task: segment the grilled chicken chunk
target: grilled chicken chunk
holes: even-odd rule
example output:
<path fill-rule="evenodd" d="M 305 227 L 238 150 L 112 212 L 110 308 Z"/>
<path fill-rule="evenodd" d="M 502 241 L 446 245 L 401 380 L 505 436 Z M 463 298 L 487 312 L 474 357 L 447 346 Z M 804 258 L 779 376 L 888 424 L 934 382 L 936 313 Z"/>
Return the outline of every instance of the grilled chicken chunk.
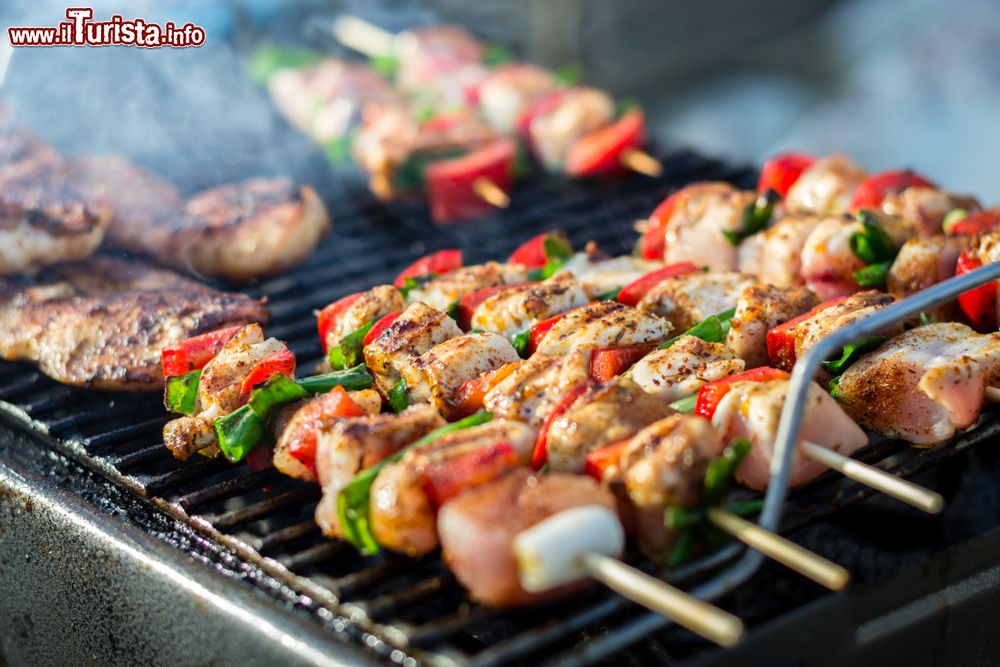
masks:
<path fill-rule="evenodd" d="M 757 196 L 754 192 L 738 190 L 727 183 L 719 182 L 707 182 L 689 186 L 680 191 L 678 198 L 666 222 L 666 239 L 664 259 L 667 264 L 685 261 L 707 268 L 714 272 L 735 270 L 738 265 L 738 255 L 736 247 L 723 235 L 725 231 L 737 232 L 741 229 L 745 209 L 754 202 Z"/>
<path fill-rule="evenodd" d="M 794 287 L 775 287 L 763 284 L 756 284 L 745 288 L 740 294 L 727 336 L 727 344 L 734 354 L 745 362 L 746 368 L 752 368 L 768 364 L 767 331 L 772 328 L 806 312 L 818 304 L 818 299 L 809 289 Z"/>
<path fill-rule="evenodd" d="M 330 409 L 340 406 L 340 399 L 337 391 L 296 402 L 279 410 L 272 421 L 276 441 L 272 458 L 274 467 L 287 476 L 314 482 L 316 478 L 313 470 L 298 460 L 292 453 L 297 449 L 315 451 L 319 431 L 330 428 L 339 418 L 329 416 Z M 381 409 L 381 397 L 374 390 L 366 389 L 349 393 L 349 398 L 369 415 L 378 414 Z"/>
<path fill-rule="evenodd" d="M 898 193 L 890 193 L 884 198 L 881 208 L 884 213 L 903 219 L 908 224 L 918 230 L 921 237 L 933 236 L 941 233 L 943 220 L 948 213 L 954 209 L 978 210 L 980 206 L 975 197 L 956 195 L 934 187 L 909 187 Z"/>
<path fill-rule="evenodd" d="M 682 332 L 704 319 L 735 307 L 742 291 L 756 282 L 752 276 L 734 272 L 721 272 L 698 273 L 670 278 L 661 282 L 651 289 L 640 301 L 637 307 L 641 310 L 649 311 L 669 321 L 676 331 Z"/>
<path fill-rule="evenodd" d="M 414 403 L 430 402 L 443 415 L 449 415 L 455 407 L 457 391 L 466 382 L 510 363 L 519 361 L 519 356 L 510 342 L 499 334 L 485 332 L 461 335 L 438 344 L 415 359 L 404 374 L 409 390 L 410 401 Z"/>
<path fill-rule="evenodd" d="M 630 506 L 634 508 L 640 547 L 655 562 L 661 562 L 672 546 L 673 536 L 665 526 L 664 515 L 667 508 L 672 506 L 693 507 L 700 502 L 706 471 L 711 461 L 720 455 L 726 444 L 718 430 L 702 417 L 676 414 L 650 424 L 634 436 L 623 452 L 617 467 L 607 471 L 604 481 L 621 480 Z"/>
<path fill-rule="evenodd" d="M 361 297 L 352 303 L 337 319 L 335 325 L 327 332 L 326 345 L 327 349 L 338 345 L 342 338 L 356 331 L 369 321 L 377 319 L 394 312 L 401 312 L 405 307 L 405 303 L 402 293 L 392 285 L 378 285 L 363 293 Z"/>
<path fill-rule="evenodd" d="M 904 298 L 954 276 L 957 260 L 963 248 L 965 240 L 961 237 L 940 235 L 911 239 L 902 246 L 889 271 L 886 282 L 887 290 L 896 299 Z M 930 309 L 929 314 L 935 316 L 940 320 L 955 320 L 960 318 L 960 311 L 954 301 Z"/>
<path fill-rule="evenodd" d="M 559 356 L 548 356 L 536 353 L 490 389 L 484 397 L 484 407 L 496 417 L 524 422 L 535 428 L 540 427 L 552 410 L 566 393 L 588 379 L 590 370 L 590 356 L 588 352 L 576 350 Z"/>
<path fill-rule="evenodd" d="M 725 344 L 708 342 L 694 336 L 682 336 L 668 348 L 653 351 L 638 361 L 624 376 L 632 380 L 647 393 L 666 403 L 672 402 L 696 393 L 704 384 L 744 371 L 744 363 Z"/>
<path fill-rule="evenodd" d="M 163 388 L 160 354 L 163 345 L 225 327 L 267 321 L 265 304 L 242 295 L 223 293 L 164 270 L 155 269 L 143 263 L 102 257 L 51 269 L 31 284 L 0 281 L 0 354 L 5 359 L 37 362 L 42 371 L 60 382 L 106 390 L 133 391 Z"/>
<path fill-rule="evenodd" d="M 595 299 L 604 294 L 620 288 L 663 266 L 662 262 L 646 260 L 629 256 L 609 258 L 594 257 L 590 253 L 584 252 L 576 254 L 564 263 L 561 270 L 572 273 L 577 278 L 588 297 Z"/>
<path fill-rule="evenodd" d="M 373 374 L 376 387 L 383 396 L 387 397 L 390 390 L 401 378 L 420 377 L 412 363 L 421 355 L 440 343 L 463 334 L 456 322 L 446 314 L 418 301 L 408 306 L 383 334 L 363 348 L 366 364 Z"/>
<path fill-rule="evenodd" d="M 444 560 L 473 599 L 491 606 L 517 606 L 555 597 L 575 589 L 575 585 L 555 589 L 542 594 L 530 594 L 522 588 L 512 543 L 518 534 L 557 513 L 576 507 L 595 505 L 614 511 L 616 503 L 610 492 L 588 477 L 559 473 L 537 476 L 524 469 L 519 469 L 492 483 L 470 490 L 443 506 L 438 516 L 438 529 Z"/>
<path fill-rule="evenodd" d="M 587 454 L 601 446 L 623 440 L 634 435 L 647 425 L 675 413 L 665 403 L 646 393 L 638 385 L 625 377 L 602 386 L 595 387 L 586 392 L 565 412 L 552 421 L 547 434 L 547 460 L 552 469 L 578 473 L 582 472 Z"/>
<path fill-rule="evenodd" d="M 978 418 L 984 402 L 984 389 L 1000 382 L 1000 333 L 981 335 L 964 325 L 956 323 L 939 323 L 919 327 L 894 337 L 876 350 L 864 356 L 842 375 L 835 394 L 847 412 L 865 428 L 885 436 L 902 438 L 916 444 L 932 444 L 953 436 L 957 430 L 971 426 Z"/>
<path fill-rule="evenodd" d="M 424 405 L 411 407 L 399 414 L 382 414 L 339 420 L 329 429 L 319 431 L 316 454 L 316 469 L 318 480 L 323 489 L 323 496 L 316 509 L 315 520 L 326 536 L 340 537 L 340 526 L 336 503 L 337 495 L 354 477 L 358 472 L 372 466 L 433 430 L 444 425 L 445 421 L 432 407 Z"/>
<path fill-rule="evenodd" d="M 407 298 L 409 302 L 419 301 L 446 312 L 453 303 L 468 295 L 480 290 L 501 285 L 520 283 L 526 279 L 526 272 L 520 267 L 491 261 L 484 264 L 462 267 L 438 277 L 419 287 L 410 290 Z"/>
<path fill-rule="evenodd" d="M 0 107 L 0 275 L 35 272 L 45 266 L 86 259 L 99 246 L 111 221 L 112 212 L 108 200 L 81 192 L 74 182 L 68 165 L 52 148 L 15 121 L 9 113 Z"/>
<path fill-rule="evenodd" d="M 856 190 L 866 176 L 866 172 L 847 157 L 839 154 L 834 155 L 818 160 L 804 171 L 789 190 L 784 202 L 787 209 L 794 212 L 809 212 L 821 215 L 839 215 L 847 211 Z"/>
<path fill-rule="evenodd" d="M 497 67 L 479 86 L 479 105 L 486 120 L 494 129 L 505 134 L 514 134 L 519 116 L 540 96 L 555 88 L 557 84 L 554 77 L 549 71 L 535 65 L 526 63 L 511 63 Z"/>
<path fill-rule="evenodd" d="M 380 546 L 412 556 L 425 555 L 438 547 L 436 518 L 437 502 L 444 503 L 448 499 L 435 499 L 427 493 L 426 475 L 438 468 L 457 463 L 462 459 L 476 459 L 479 463 L 498 455 L 505 460 L 508 455 L 519 465 L 528 465 L 535 440 L 535 431 L 522 423 L 508 421 L 495 421 L 480 426 L 464 429 L 445 435 L 424 447 L 407 452 L 399 462 L 386 466 L 378 475 L 371 488 L 370 517 L 373 532 Z M 456 480 L 465 491 L 492 481 L 488 473 L 502 473 L 506 467 L 477 466 L 473 477 Z M 495 448 L 499 445 L 510 445 L 503 453 Z"/>
<path fill-rule="evenodd" d="M 735 475 L 738 481 L 751 489 L 761 491 L 768 486 L 778 424 L 788 390 L 789 380 L 778 379 L 767 382 L 736 382 L 720 402 L 712 418 L 712 424 L 722 431 L 724 443 L 738 437 L 749 439 L 752 447 L 737 469 Z M 849 455 L 867 443 L 867 436 L 827 392 L 812 381 L 806 401 L 800 437 L 793 460 L 790 481 L 791 487 L 808 483 L 827 469 L 798 450 L 803 440 Z"/>
<path fill-rule="evenodd" d="M 807 213 L 793 213 L 782 218 L 771 227 L 744 240 L 739 247 L 739 271 L 756 276 L 760 282 L 780 287 L 790 287 L 804 284 L 801 272 L 802 252 L 808 238 L 823 218 Z"/>
<path fill-rule="evenodd" d="M 187 415 L 176 418 L 166 424 L 163 431 L 164 443 L 177 459 L 184 460 L 199 451 L 211 455 L 218 454 L 216 434 L 214 428 L 215 420 L 230 414 L 242 405 L 241 394 L 243 380 L 258 363 L 270 354 L 287 349 L 286 344 L 274 338 L 265 338 L 263 330 L 259 324 L 250 324 L 234 336 L 202 370 L 199 380 L 194 415 Z"/>
<path fill-rule="evenodd" d="M 542 164 L 547 170 L 556 171 L 561 167 L 571 146 L 580 138 L 605 126 L 612 121 L 615 111 L 615 104 L 610 95 L 600 89 L 584 86 L 577 86 L 559 92 L 558 102 L 550 109 L 533 117 L 528 126 L 531 147 Z"/>
<path fill-rule="evenodd" d="M 666 339 L 671 330 L 670 323 L 653 314 L 612 301 L 599 301 L 569 311 L 555 323 L 539 344 L 537 353 L 548 355 L 560 355 L 572 350 L 589 350 L 645 343 L 657 343 Z"/>
<path fill-rule="evenodd" d="M 73 168 L 75 180 L 86 192 L 110 199 L 115 217 L 108 234 L 110 242 L 130 251 L 152 257 L 161 262 L 199 275 L 247 280 L 280 272 L 300 262 L 310 253 L 329 228 L 330 220 L 325 206 L 313 189 L 307 186 L 295 188 L 285 179 L 255 179 L 206 190 L 184 201 L 180 200 L 172 186 L 117 156 L 78 159 Z"/>
<path fill-rule="evenodd" d="M 565 271 L 539 283 L 533 283 L 502 290 L 483 301 L 475 310 L 471 319 L 472 328 L 499 333 L 510 338 L 538 323 L 553 316 L 589 302 L 589 298 L 574 275 Z"/>

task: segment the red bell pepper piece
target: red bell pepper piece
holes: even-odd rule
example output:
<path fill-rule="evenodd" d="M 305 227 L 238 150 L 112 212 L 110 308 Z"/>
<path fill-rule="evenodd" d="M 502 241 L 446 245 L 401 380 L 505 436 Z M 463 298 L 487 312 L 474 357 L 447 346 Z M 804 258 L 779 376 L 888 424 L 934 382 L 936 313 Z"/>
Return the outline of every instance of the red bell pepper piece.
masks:
<path fill-rule="evenodd" d="M 954 235 L 964 235 L 973 236 L 983 232 L 988 231 L 1000 226 L 1000 207 L 995 208 L 971 212 L 964 218 L 948 226 L 944 231 L 949 234 Z"/>
<path fill-rule="evenodd" d="M 997 300 L 998 290 L 996 281 L 992 281 L 961 294 L 957 300 L 959 305 L 965 315 L 976 329 L 983 332 L 996 330 L 997 320 Z M 959 257 L 956 267 L 956 275 L 962 275 L 970 272 L 982 266 L 982 261 L 964 251 Z"/>
<path fill-rule="evenodd" d="M 513 288 L 521 285 L 524 283 L 513 283 L 511 284 L 503 284 L 482 289 L 462 297 L 459 301 L 460 319 L 459 325 L 466 331 L 471 327 L 471 319 L 477 307 L 490 297 L 508 288 Z"/>
<path fill-rule="evenodd" d="M 627 439 L 602 447 L 587 454 L 585 458 L 585 464 L 584 471 L 586 475 L 590 476 L 599 481 L 603 481 L 606 472 L 612 467 L 618 465 L 619 461 L 627 446 L 631 443 L 632 439 L 627 437 Z"/>
<path fill-rule="evenodd" d="M 473 450 L 448 459 L 433 462 L 424 467 L 422 476 L 426 493 L 433 507 L 437 509 L 456 496 L 469 489 L 477 487 L 496 479 L 504 473 L 519 466 L 520 462 L 517 453 L 510 442 L 502 440 L 494 444 Z"/>
<path fill-rule="evenodd" d="M 699 268 L 690 262 L 685 261 L 668 265 L 653 271 L 643 276 L 622 288 L 617 299 L 621 303 L 631 306 L 636 306 L 642 298 L 654 287 L 667 279 L 692 273 L 699 272 Z"/>
<path fill-rule="evenodd" d="M 317 320 L 317 324 L 319 336 L 324 352 L 326 352 L 328 347 L 327 338 L 331 330 L 335 328 L 337 322 L 346 310 L 363 296 L 363 292 L 359 292 L 344 297 L 326 306 L 318 313 Z"/>
<path fill-rule="evenodd" d="M 382 335 L 394 322 L 400 316 L 401 312 L 394 312 L 386 315 L 377 320 L 370 330 L 365 336 L 362 343 L 363 347 L 367 346 L 373 341 Z"/>
<path fill-rule="evenodd" d="M 207 333 L 164 346 L 161 352 L 161 363 L 163 374 L 165 378 L 182 375 L 192 371 L 201 369 L 218 354 L 221 349 L 238 333 L 242 330 L 243 326 L 236 326 Z"/>
<path fill-rule="evenodd" d="M 767 332 L 767 345 L 769 359 L 774 366 L 785 370 L 791 370 L 795 363 L 796 359 L 794 327 L 820 312 L 845 301 L 849 296 L 839 296 L 819 304 L 805 313 L 776 326 Z"/>
<path fill-rule="evenodd" d="M 508 263 L 520 266 L 526 269 L 539 269 L 545 267 L 551 258 L 546 254 L 545 243 L 549 238 L 555 236 L 560 243 L 564 243 L 567 248 L 571 248 L 568 238 L 563 230 L 552 230 L 537 235 L 524 243 L 513 252 L 508 259 Z"/>
<path fill-rule="evenodd" d="M 564 317 L 564 313 L 562 313 L 537 323 L 530 328 L 530 336 L 527 351 L 529 355 L 533 354 L 538 348 L 544 338 L 556 323 Z"/>
<path fill-rule="evenodd" d="M 851 210 L 872 209 L 879 208 L 886 196 L 898 193 L 910 187 L 918 186 L 927 187 L 937 187 L 934 183 L 925 177 L 911 170 L 891 170 L 868 176 L 858 187 L 854 194 L 850 207 Z"/>
<path fill-rule="evenodd" d="M 640 253 L 642 258 L 650 260 L 664 260 L 666 225 L 679 199 L 680 194 L 683 190 L 674 193 L 661 202 L 654 210 L 648 219 L 646 230 L 640 240 Z"/>
<path fill-rule="evenodd" d="M 783 197 L 787 196 L 788 192 L 804 171 L 816 161 L 815 157 L 807 154 L 790 152 L 778 155 L 767 160 L 763 163 L 757 187 L 758 192 L 762 193 L 773 190 Z"/>
<path fill-rule="evenodd" d="M 541 468 L 547 460 L 547 440 L 549 430 L 557 418 L 567 412 L 580 397 L 590 388 L 590 382 L 583 382 L 566 393 L 548 416 L 538 434 L 532 455 L 531 464 L 535 469 Z"/>
<path fill-rule="evenodd" d="M 595 350 L 591 353 L 590 368 L 590 377 L 597 382 L 606 382 L 621 374 L 650 352 L 656 347 L 656 343 L 639 343 L 625 346 Z"/>
<path fill-rule="evenodd" d="M 358 417 L 366 415 L 365 411 L 352 400 L 345 389 L 340 386 L 336 386 L 328 392 L 314 399 L 315 402 L 307 404 L 304 409 L 315 410 L 317 415 L 323 419 Z M 293 438 L 289 444 L 288 453 L 294 458 L 311 470 L 315 476 L 316 471 L 315 462 L 317 447 L 317 433 L 319 418 L 309 428 L 303 429 L 299 437 Z"/>
<path fill-rule="evenodd" d="M 449 413 L 448 418 L 452 421 L 463 418 L 472 414 L 484 407 L 483 403 L 485 395 L 489 390 L 513 372 L 519 366 L 519 362 L 511 362 L 487 373 L 465 381 L 459 388 L 455 395 L 454 406 Z"/>
<path fill-rule="evenodd" d="M 463 262 L 461 249 L 446 249 L 428 255 L 417 260 L 401 272 L 394 281 L 393 285 L 399 288 L 404 287 L 408 278 L 418 278 L 432 274 L 441 275 L 462 267 Z"/>
<path fill-rule="evenodd" d="M 511 138 L 502 138 L 455 158 L 438 160 L 426 167 L 425 180 L 432 218 L 437 222 L 467 220 L 483 217 L 494 210 L 495 206 L 481 196 L 477 191 L 477 181 L 484 178 L 506 194 L 512 191 L 514 170 L 517 148 L 516 144 Z"/>
<path fill-rule="evenodd" d="M 759 367 L 746 372 L 726 377 L 703 385 L 698 394 L 694 413 L 708 419 L 712 418 L 719 404 L 723 398 L 732 388 L 733 384 L 744 381 L 755 382 L 766 382 L 778 379 L 789 379 L 789 373 L 779 369 L 768 367 Z"/>
<path fill-rule="evenodd" d="M 643 144 L 644 124 L 644 113 L 638 109 L 633 109 L 625 114 L 615 122 L 583 137 L 576 141 L 567 152 L 564 170 L 570 178 L 620 173 L 625 170 L 621 157 L 627 148 L 639 147 Z"/>
<path fill-rule="evenodd" d="M 272 375 L 281 374 L 291 377 L 294 373 L 296 366 L 296 359 L 290 350 L 284 349 L 272 353 L 265 357 L 254 366 L 243 380 L 241 387 L 241 403 L 246 403 L 254 387 L 267 381 Z"/>

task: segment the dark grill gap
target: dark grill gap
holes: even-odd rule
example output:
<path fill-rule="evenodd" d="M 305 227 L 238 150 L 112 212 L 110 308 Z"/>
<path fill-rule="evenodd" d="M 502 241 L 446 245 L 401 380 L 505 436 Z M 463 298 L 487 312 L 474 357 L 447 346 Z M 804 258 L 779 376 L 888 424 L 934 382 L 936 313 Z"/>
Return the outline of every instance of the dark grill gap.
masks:
<path fill-rule="evenodd" d="M 674 661 L 706 646 L 683 631 L 667 627 L 665 620 L 603 590 L 594 587 L 573 600 L 530 610 L 494 611 L 471 605 L 445 566 L 435 557 L 415 561 L 387 553 L 364 559 L 346 545 L 321 538 L 312 518 L 319 488 L 287 479 L 272 470 L 257 472 L 219 460 L 175 461 L 161 444 L 159 430 L 167 420 L 157 395 L 121 395 L 75 390 L 58 385 L 24 364 L 0 364 L 0 412 L 6 420 L 30 429 L 60 451 L 150 500 L 233 550 L 238 558 L 259 566 L 297 592 L 319 621 L 341 636 L 348 625 L 359 628 L 351 635 L 394 662 L 485 667 L 516 664 L 591 664 L 613 656 L 615 664 Z M 320 353 L 312 311 L 338 297 L 392 279 L 402 266 L 423 253 L 448 246 L 462 247 L 469 263 L 505 257 L 519 242 L 545 229 L 564 228 L 577 246 L 595 239 L 608 254 L 628 253 L 636 238 L 631 226 L 669 192 L 688 182 L 707 179 L 729 180 L 744 187 L 753 184 L 753 173 L 688 153 L 665 156 L 665 175 L 658 179 L 635 178 L 615 184 L 590 186 L 572 182 L 528 184 L 515 194 L 513 209 L 479 224 L 432 228 L 421 206 L 402 204 L 385 207 L 367 203 L 346 211 L 326 196 L 336 213 L 334 232 L 304 265 L 291 273 L 250 287 L 251 294 L 269 296 L 273 317 L 267 333 L 285 339 L 308 368 Z M 991 421 L 943 446 L 922 450 L 891 442 L 872 445 L 860 457 L 904 476 L 919 474 L 1000 433 L 1000 422 Z M 873 492 L 830 474 L 791 497 L 784 524 L 788 532 L 803 529 L 868 497 Z M 680 583 L 693 582 L 739 554 L 731 548 L 677 573 Z M 749 611 L 751 617 L 776 613 Z"/>

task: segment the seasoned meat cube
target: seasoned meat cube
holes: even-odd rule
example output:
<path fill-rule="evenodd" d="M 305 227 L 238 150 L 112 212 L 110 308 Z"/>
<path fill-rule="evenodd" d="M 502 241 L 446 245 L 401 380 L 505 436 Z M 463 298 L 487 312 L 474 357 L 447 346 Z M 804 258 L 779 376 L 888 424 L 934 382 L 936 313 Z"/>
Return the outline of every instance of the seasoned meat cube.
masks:
<path fill-rule="evenodd" d="M 790 287 L 804 284 L 801 272 L 802 252 L 808 238 L 823 218 L 807 213 L 796 213 L 785 216 L 772 226 L 746 239 L 739 248 L 739 270 L 744 273 L 754 275 L 760 282 L 780 287 Z"/>
<path fill-rule="evenodd" d="M 390 389 L 403 377 L 414 377 L 417 371 L 411 367 L 416 358 L 436 345 L 462 334 L 457 324 L 445 313 L 436 310 L 425 304 L 417 302 L 409 305 L 383 334 L 364 347 L 365 360 L 374 377 L 376 387 L 383 396 L 387 396 Z"/>
<path fill-rule="evenodd" d="M 520 464 L 525 465 L 529 462 L 535 439 L 535 432 L 525 424 L 509 421 L 495 421 L 484 425 L 461 430 L 445 435 L 426 446 L 409 451 L 399 462 L 387 466 L 378 476 L 372 486 L 370 507 L 372 528 L 379 545 L 412 556 L 424 555 L 437 548 L 438 540 L 434 503 L 428 495 L 424 473 L 428 468 L 475 455 L 490 456 L 489 449 L 500 443 L 509 443 Z M 474 470 L 471 477 L 461 480 L 465 491 L 491 481 L 492 477 L 482 478 L 483 470 Z"/>
<path fill-rule="evenodd" d="M 363 293 L 361 297 L 350 305 L 337 320 L 335 324 L 327 333 L 326 344 L 327 348 L 336 346 L 343 337 L 358 330 L 366 323 L 394 312 L 401 312 L 406 306 L 401 292 L 392 285 L 379 285 Z"/>
<path fill-rule="evenodd" d="M 484 399 L 484 407 L 496 417 L 524 422 L 537 429 L 566 393 L 588 379 L 590 367 L 589 353 L 582 351 L 572 351 L 566 354 L 555 356 L 535 354 L 487 392 Z"/>
<path fill-rule="evenodd" d="M 755 192 L 738 190 L 724 182 L 709 182 L 692 185 L 682 189 L 666 222 L 666 239 L 664 259 L 667 264 L 687 261 L 714 271 L 734 271 L 738 265 L 737 249 L 722 232 L 735 232 L 741 230 L 745 209 L 754 203 L 757 197 Z"/>
<path fill-rule="evenodd" d="M 42 371 L 61 382 L 107 390 L 133 391 L 163 388 L 160 353 L 165 345 L 217 329 L 267 320 L 267 311 L 262 302 L 240 295 L 220 292 L 167 271 L 155 269 L 143 263 L 100 256 L 79 264 L 69 264 L 50 270 L 30 285 L 0 280 L 0 353 L 5 359 L 37 362 Z"/>
<path fill-rule="evenodd" d="M 523 282 L 527 276 L 521 267 L 491 261 L 484 264 L 459 268 L 410 291 L 407 298 L 409 302 L 420 301 L 440 310 L 447 311 L 452 304 L 467 295 L 483 289 L 496 286 Z"/>
<path fill-rule="evenodd" d="M 531 146 L 539 160 L 546 169 L 554 171 L 561 167 L 571 146 L 580 138 L 605 126 L 613 119 L 615 108 L 614 100 L 605 92 L 591 87 L 577 86 L 559 92 L 560 96 L 557 103 L 550 109 L 533 117 L 528 128 Z"/>
<path fill-rule="evenodd" d="M 510 63 L 496 68 L 482 83 L 479 88 L 479 102 L 484 118 L 494 129 L 505 134 L 511 134 L 515 131 L 518 118 L 539 96 L 555 88 L 557 84 L 554 77 L 549 71 L 535 65 L 524 63 Z"/>
<path fill-rule="evenodd" d="M 743 371 L 744 362 L 722 343 L 707 342 L 695 336 L 682 336 L 668 348 L 653 351 L 638 362 L 623 375 L 632 380 L 647 393 L 667 403 L 695 394 L 704 384 Z"/>
<path fill-rule="evenodd" d="M 673 326 L 675 331 L 682 332 L 704 319 L 735 307 L 739 296 L 743 289 L 756 283 L 751 276 L 734 272 L 712 272 L 691 274 L 670 278 L 653 287 L 639 302 L 638 308 L 655 314 L 668 320 Z"/>
<path fill-rule="evenodd" d="M 904 298 L 954 276 L 957 261 L 965 242 L 964 238 L 940 235 L 911 239 L 902 246 L 889 271 L 886 282 L 888 292 L 897 299 Z M 956 320 L 960 318 L 960 310 L 954 301 L 929 309 L 928 314 L 936 317 L 940 320 Z"/>
<path fill-rule="evenodd" d="M 317 507 L 315 518 L 324 534 L 333 537 L 340 537 L 340 525 L 336 504 L 337 495 L 354 477 L 358 472 L 372 466 L 445 423 L 439 414 L 429 406 L 414 406 L 399 414 L 383 414 L 339 420 L 329 429 L 320 431 L 317 442 L 316 465 L 318 480 L 323 489 L 323 497 Z"/>
<path fill-rule="evenodd" d="M 884 199 L 881 208 L 886 214 L 901 218 L 918 231 L 921 237 L 933 236 L 941 233 L 943 220 L 950 211 L 957 208 L 976 210 L 980 208 L 976 198 L 969 196 L 956 195 L 933 187 L 911 186 L 898 193 L 890 193 Z"/>
<path fill-rule="evenodd" d="M 838 215 L 847 211 L 854 193 L 866 175 L 864 170 L 843 155 L 835 154 L 817 161 L 805 170 L 791 187 L 785 200 L 785 206 L 791 211 L 809 212 L 821 215 Z"/>
<path fill-rule="evenodd" d="M 497 334 L 485 332 L 462 335 L 440 343 L 421 355 L 409 366 L 405 375 L 411 402 L 430 402 L 441 414 L 448 415 L 454 407 L 457 392 L 464 383 L 507 364 L 519 361 L 518 353 L 507 339 Z"/>
<path fill-rule="evenodd" d="M 572 350 L 590 350 L 645 343 L 657 343 L 666 339 L 671 330 L 670 323 L 653 314 L 612 301 L 599 301 L 570 311 L 552 327 L 539 344 L 537 353 L 547 355 L 560 355 Z"/>
<path fill-rule="evenodd" d="M 649 273 L 663 267 L 663 262 L 651 261 L 629 256 L 614 257 L 609 259 L 594 257 L 588 252 L 576 254 L 564 263 L 560 271 L 569 271 L 577 278 L 588 297 L 594 299 L 606 293 L 622 288 Z"/>
<path fill-rule="evenodd" d="M 981 335 L 964 325 L 956 323 L 939 323 L 920 327 L 896 336 L 852 365 L 841 377 L 836 392 L 836 397 L 851 416 L 866 428 L 887 437 L 901 438 L 917 444 L 932 444 L 953 436 L 957 430 L 972 426 L 983 408 L 985 387 L 996 386 L 1000 378 L 1000 333 Z"/>
<path fill-rule="evenodd" d="M 806 288 L 790 287 L 786 288 L 757 284 L 745 288 L 740 294 L 727 337 L 727 344 L 734 353 L 745 362 L 746 369 L 768 364 L 767 331 L 772 328 L 806 312 L 817 305 L 818 301 L 815 294 Z"/>
<path fill-rule="evenodd" d="M 575 277 L 569 272 L 558 274 L 544 281 L 505 289 L 488 298 L 476 308 L 471 319 L 472 328 L 499 333 L 510 338 L 537 323 L 555 315 L 585 304 L 590 300 Z"/>
<path fill-rule="evenodd" d="M 636 384 L 628 379 L 621 379 L 603 386 L 596 387 L 585 393 L 565 412 L 554 419 L 547 434 L 547 446 L 548 462 L 553 470 L 582 473 L 586 455 L 600 447 L 632 436 L 649 424 L 675 412 L 665 403 L 646 393 Z"/>

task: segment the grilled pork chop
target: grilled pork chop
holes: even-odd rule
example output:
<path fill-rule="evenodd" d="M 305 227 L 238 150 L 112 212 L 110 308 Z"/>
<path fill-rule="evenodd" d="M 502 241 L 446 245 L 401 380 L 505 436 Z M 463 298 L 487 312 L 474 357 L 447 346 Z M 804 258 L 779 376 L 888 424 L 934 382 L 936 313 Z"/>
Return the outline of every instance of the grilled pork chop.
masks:
<path fill-rule="evenodd" d="M 296 188 L 286 179 L 254 179 L 209 189 L 184 200 L 172 185 L 118 156 L 77 158 L 73 163 L 74 178 L 84 192 L 110 199 L 115 216 L 108 234 L 110 241 L 119 247 L 154 258 L 161 262 L 199 275 L 247 280 L 280 272 L 298 263 L 310 253 L 329 228 L 330 220 L 325 206 L 313 189 L 307 186 Z"/>
<path fill-rule="evenodd" d="M 112 216 L 108 202 L 98 197 L 88 197 L 73 186 L 68 165 L 52 148 L 14 121 L 9 113 L 0 106 L 0 275 L 34 272 L 45 266 L 67 261 L 78 261 L 90 256 L 103 239 Z"/>
<path fill-rule="evenodd" d="M 152 390 L 163 386 L 159 354 L 164 345 L 219 328 L 266 321 L 268 315 L 264 303 L 242 295 L 220 292 L 170 272 L 143 263 L 101 256 L 80 263 L 60 266 L 29 285 L 0 278 L 0 356 L 9 360 L 27 360 L 37 363 L 46 374 L 63 383 L 117 391 Z"/>

